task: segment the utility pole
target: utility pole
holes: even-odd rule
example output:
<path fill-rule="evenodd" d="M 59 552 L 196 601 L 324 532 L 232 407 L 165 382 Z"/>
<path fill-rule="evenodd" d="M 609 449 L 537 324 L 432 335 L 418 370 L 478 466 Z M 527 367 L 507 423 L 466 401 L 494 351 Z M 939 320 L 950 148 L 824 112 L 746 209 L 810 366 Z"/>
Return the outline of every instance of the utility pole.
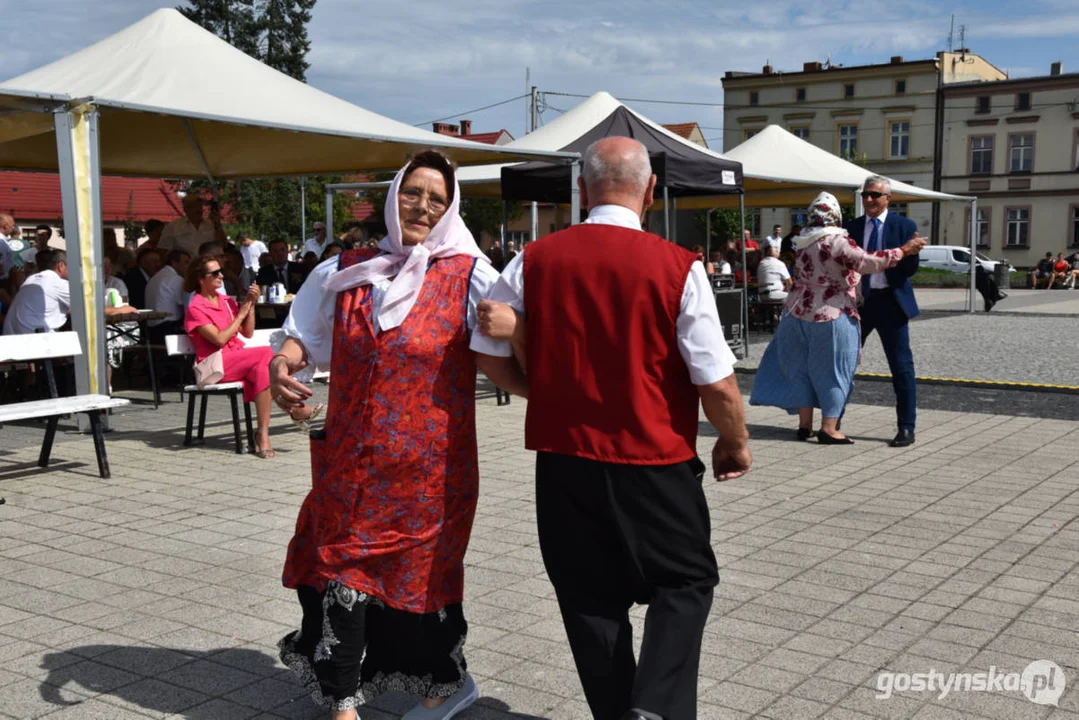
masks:
<path fill-rule="evenodd" d="M 536 86 L 531 86 L 530 132 L 534 132 L 537 128 L 538 122 L 538 92 Z M 534 241 L 538 239 L 539 224 L 538 213 L 538 203 L 533 201 L 530 206 L 530 232 L 529 237 L 530 241 Z"/>

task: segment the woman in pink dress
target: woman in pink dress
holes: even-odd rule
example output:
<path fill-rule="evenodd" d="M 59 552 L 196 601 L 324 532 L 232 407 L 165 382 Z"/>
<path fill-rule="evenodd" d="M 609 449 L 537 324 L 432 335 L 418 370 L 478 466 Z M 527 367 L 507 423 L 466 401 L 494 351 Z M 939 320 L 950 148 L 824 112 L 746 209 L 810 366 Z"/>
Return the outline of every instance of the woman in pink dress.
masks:
<path fill-rule="evenodd" d="M 269 391 L 269 364 L 274 351 L 269 347 L 246 347 L 239 335 L 250 338 L 253 334 L 255 323 L 254 304 L 260 296 L 260 289 L 255 283 L 249 287 L 243 304 L 238 306 L 234 298 L 218 293 L 223 283 L 223 274 L 219 263 L 213 256 L 205 255 L 190 263 L 184 282 L 184 291 L 196 293 L 187 308 L 184 326 L 195 347 L 197 363 L 218 350 L 222 350 L 224 376 L 219 382 L 242 382 L 244 402 L 255 402 L 258 427 L 256 439 L 256 456 L 266 459 L 275 456 L 269 438 L 271 403 Z"/>

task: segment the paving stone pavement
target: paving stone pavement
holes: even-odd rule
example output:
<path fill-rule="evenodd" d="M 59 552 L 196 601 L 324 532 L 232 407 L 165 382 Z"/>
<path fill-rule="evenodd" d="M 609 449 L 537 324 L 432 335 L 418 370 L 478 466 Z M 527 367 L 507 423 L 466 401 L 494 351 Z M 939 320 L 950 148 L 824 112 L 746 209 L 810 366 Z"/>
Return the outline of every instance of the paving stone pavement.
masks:
<path fill-rule="evenodd" d="M 706 632 L 700 672 L 700 718 L 859 718 L 1079 720 L 1079 422 L 935 410 L 921 412 L 917 445 L 901 451 L 885 447 L 895 422 L 892 408 L 857 404 L 845 416 L 855 446 L 827 447 L 793 441 L 790 418 L 775 409 L 748 409 L 756 462 L 750 476 L 723 484 L 705 481 L 721 578 Z M 275 657 L 275 641 L 298 623 L 300 608 L 279 580 L 284 551 L 309 480 L 305 437 L 282 420 L 275 420 L 276 460 L 264 461 L 231 453 L 229 424 L 212 425 L 207 448 L 179 448 L 181 409 L 174 397 L 159 411 L 137 406 L 117 415 L 108 443 L 114 477 L 99 480 L 88 437 L 59 437 L 51 470 L 36 468 L 35 428 L 0 428 L 0 492 L 8 501 L 0 509 L 0 716 L 14 718 L 187 718 L 324 718 Z M 499 408 L 486 391 L 478 406 L 482 492 L 467 562 L 465 609 L 471 627 L 465 653 L 484 697 L 461 719 L 589 718 L 539 552 L 533 510 L 533 454 L 522 449 L 523 401 Z M 1034 704 L 1017 692 L 896 693 L 877 700 L 878 672 L 1020 671 L 1036 659 L 1052 660 L 1064 670 L 1068 685 L 1058 707 Z M 391 720 L 410 708 L 406 695 L 386 695 L 361 712 L 364 720 Z M 702 417 L 699 451 L 707 458 L 715 434 Z M 632 612 L 639 640 L 644 608 Z"/>

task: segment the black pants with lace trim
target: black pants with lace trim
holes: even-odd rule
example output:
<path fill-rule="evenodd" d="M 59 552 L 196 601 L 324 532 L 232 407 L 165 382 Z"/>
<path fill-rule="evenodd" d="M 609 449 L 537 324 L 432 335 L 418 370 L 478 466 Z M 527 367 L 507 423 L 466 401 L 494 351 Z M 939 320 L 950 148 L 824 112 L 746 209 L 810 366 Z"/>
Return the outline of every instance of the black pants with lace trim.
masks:
<path fill-rule="evenodd" d="M 337 711 L 358 707 L 382 692 L 395 690 L 426 698 L 448 698 L 464 685 L 467 666 L 462 653 L 468 627 L 460 604 L 450 605 L 435 613 L 411 613 L 387 607 L 378 599 L 336 583 L 330 583 L 323 593 L 312 587 L 300 587 L 297 592 L 303 613 L 301 629 L 284 637 L 278 645 L 282 662 L 297 674 L 318 704 Z"/>

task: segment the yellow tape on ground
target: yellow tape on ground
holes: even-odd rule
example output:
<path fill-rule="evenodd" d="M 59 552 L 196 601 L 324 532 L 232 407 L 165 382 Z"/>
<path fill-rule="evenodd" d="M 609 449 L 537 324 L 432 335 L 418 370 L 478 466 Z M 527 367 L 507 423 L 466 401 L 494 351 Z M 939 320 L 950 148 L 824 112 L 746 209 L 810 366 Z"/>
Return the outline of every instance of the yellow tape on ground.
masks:
<path fill-rule="evenodd" d="M 940 384 L 982 385 L 984 386 L 1052 390 L 1062 390 L 1079 392 L 1079 386 L 1010 381 L 1000 381 L 957 378 L 949 378 L 926 376 L 917 376 L 915 381 Z M 892 379 L 891 374 L 865 373 L 855 373 L 856 378 Z"/>

